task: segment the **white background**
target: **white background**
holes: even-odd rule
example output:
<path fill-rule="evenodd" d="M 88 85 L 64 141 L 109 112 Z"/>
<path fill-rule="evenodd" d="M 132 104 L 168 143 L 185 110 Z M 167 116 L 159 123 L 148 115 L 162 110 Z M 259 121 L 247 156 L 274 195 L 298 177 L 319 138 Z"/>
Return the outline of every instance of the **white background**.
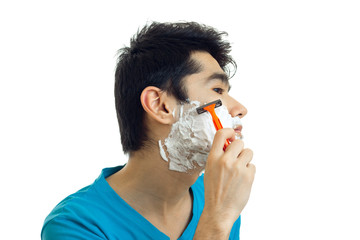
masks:
<path fill-rule="evenodd" d="M 250 200 L 242 215 L 241 239 L 293 239 L 360 239 L 360 155 L 359 151 L 360 119 L 359 107 L 360 55 L 360 10 L 358 1 L 307 0 L 299 1 L 280 0 L 224 1 L 0 1 L 0 42 L 0 123 L 1 196 L 0 201 L 1 239 L 39 239 L 41 227 L 46 216 L 57 203 L 71 193 L 93 182 L 103 168 L 118 165 L 127 161 L 122 153 L 114 105 L 113 88 L 116 50 L 128 44 L 131 36 L 148 21 L 164 21 L 191 20 L 207 24 L 228 32 L 230 41 L 233 45 L 233 56 L 239 65 L 238 72 L 232 80 L 232 94 L 249 109 L 244 121 L 245 146 L 253 149 L 257 172 Z"/>

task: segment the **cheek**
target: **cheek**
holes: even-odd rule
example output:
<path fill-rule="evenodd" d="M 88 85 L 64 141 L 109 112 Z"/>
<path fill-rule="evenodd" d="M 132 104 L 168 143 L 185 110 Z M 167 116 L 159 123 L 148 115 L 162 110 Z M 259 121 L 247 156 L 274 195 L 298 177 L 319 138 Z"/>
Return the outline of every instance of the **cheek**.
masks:
<path fill-rule="evenodd" d="M 212 123 L 211 115 L 207 113 L 197 114 L 196 108 L 200 106 L 200 102 L 191 102 L 191 104 L 183 106 L 179 109 L 179 117 L 177 122 L 173 124 L 171 131 L 167 138 L 164 141 L 164 145 L 166 149 L 166 153 L 162 148 L 162 143 L 159 141 L 160 153 L 164 160 L 169 161 L 169 169 L 172 170 L 183 172 L 196 168 L 197 166 L 204 167 L 208 153 L 210 150 L 214 136 L 216 131 Z"/>
<path fill-rule="evenodd" d="M 210 150 L 214 136 L 215 136 L 216 130 L 213 124 L 211 116 L 208 112 L 205 112 L 196 117 L 197 122 L 195 120 L 193 125 L 192 123 L 191 129 L 188 130 L 192 132 L 197 147 L 202 148 Z"/>

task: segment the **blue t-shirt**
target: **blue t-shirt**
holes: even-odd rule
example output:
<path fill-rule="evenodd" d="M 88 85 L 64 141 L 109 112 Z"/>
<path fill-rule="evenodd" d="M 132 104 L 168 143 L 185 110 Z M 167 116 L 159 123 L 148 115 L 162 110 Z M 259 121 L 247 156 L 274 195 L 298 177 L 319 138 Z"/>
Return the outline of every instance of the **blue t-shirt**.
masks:
<path fill-rule="evenodd" d="M 170 238 L 159 230 L 129 205 L 110 187 L 105 178 L 120 170 L 123 166 L 103 169 L 101 175 L 96 179 L 94 183 L 69 196 L 59 203 L 46 218 L 42 229 L 41 236 L 42 240 L 90 240 L 94 239 L 125 240 L 144 240 L 148 239 L 167 240 Z M 193 238 L 201 214 L 204 206 L 204 190 L 203 175 L 190 187 L 193 194 L 193 212 L 191 221 L 179 239 L 182 240 L 188 240 Z M 233 225 L 229 239 L 239 239 L 239 232 L 241 221 L 240 216 Z"/>

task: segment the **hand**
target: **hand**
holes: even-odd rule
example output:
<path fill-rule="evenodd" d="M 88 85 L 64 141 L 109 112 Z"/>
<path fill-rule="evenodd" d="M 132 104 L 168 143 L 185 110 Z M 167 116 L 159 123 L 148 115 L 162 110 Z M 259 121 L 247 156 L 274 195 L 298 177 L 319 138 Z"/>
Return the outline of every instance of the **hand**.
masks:
<path fill-rule="evenodd" d="M 209 225 L 210 223 L 215 226 L 207 226 L 208 229 L 214 227 L 220 230 L 225 230 L 229 234 L 233 224 L 239 216 L 248 201 L 256 169 L 254 165 L 250 163 L 253 156 L 252 150 L 248 149 L 244 149 L 244 144 L 242 140 L 235 140 L 235 130 L 227 128 L 219 130 L 216 134 L 206 163 L 204 179 L 205 193 L 205 206 L 199 224 L 202 220 Z M 224 152 L 223 147 L 227 138 L 231 143 Z"/>

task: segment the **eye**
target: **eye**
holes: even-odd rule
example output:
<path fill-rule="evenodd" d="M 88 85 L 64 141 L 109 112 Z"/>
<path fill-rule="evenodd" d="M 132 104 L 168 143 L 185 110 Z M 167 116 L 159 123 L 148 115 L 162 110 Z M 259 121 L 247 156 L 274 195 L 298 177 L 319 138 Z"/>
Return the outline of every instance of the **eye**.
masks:
<path fill-rule="evenodd" d="M 217 92 L 219 94 L 223 94 L 224 90 L 225 89 L 219 88 L 214 88 L 213 91 Z"/>

